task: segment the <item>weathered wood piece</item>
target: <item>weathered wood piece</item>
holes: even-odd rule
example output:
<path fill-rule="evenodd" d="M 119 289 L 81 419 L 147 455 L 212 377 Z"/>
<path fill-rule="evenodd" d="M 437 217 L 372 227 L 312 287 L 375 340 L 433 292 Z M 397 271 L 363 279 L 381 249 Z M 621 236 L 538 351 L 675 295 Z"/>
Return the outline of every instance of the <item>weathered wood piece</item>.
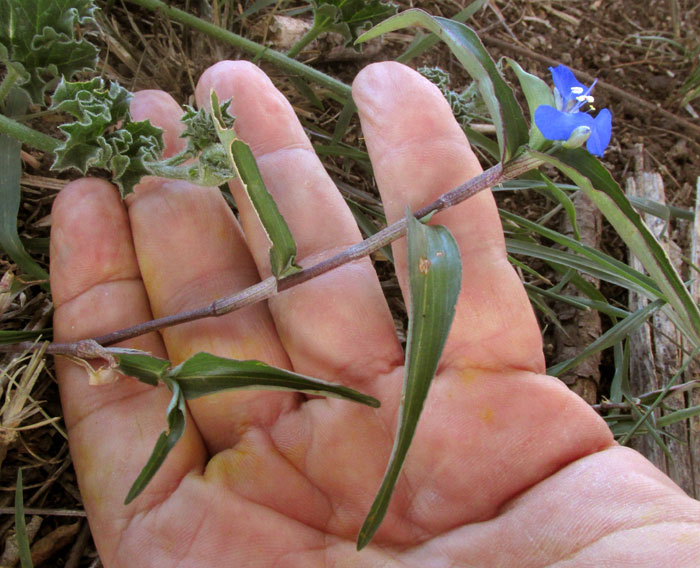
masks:
<path fill-rule="evenodd" d="M 630 338 L 630 384 L 634 394 L 662 389 L 681 367 L 684 353 L 679 348 L 683 338 L 663 311 L 657 311 L 651 319 Z M 667 435 L 663 437 L 672 458 L 667 457 L 651 436 L 637 437 L 630 445 L 642 453 L 660 469 L 666 473 L 690 495 L 695 495 L 693 468 L 689 440 L 689 427 L 685 421 L 665 428 Z M 627 180 L 627 194 L 647 198 L 662 204 L 666 202 L 663 180 L 658 173 L 644 171 L 643 148 L 639 143 L 635 148 L 635 176 Z M 667 221 L 643 212 L 644 221 L 666 250 L 671 260 L 680 272 L 682 264 L 682 252 L 679 246 L 669 238 Z M 687 407 L 686 393 L 681 392 L 668 397 L 664 402 L 667 410 L 657 410 L 653 417 L 658 418 L 663 413 Z M 630 292 L 629 299 L 629 309 L 634 311 L 648 304 L 648 300 Z M 643 270 L 640 262 L 630 255 L 630 265 L 638 270 Z"/>
<path fill-rule="evenodd" d="M 594 309 L 583 311 L 571 306 L 563 306 L 557 313 L 562 328 L 555 327 L 554 336 L 559 362 L 574 357 L 602 334 L 600 313 Z M 601 372 L 600 374 L 601 354 L 597 353 L 587 358 L 574 368 L 559 377 L 575 392 L 590 404 L 597 403 Z M 581 242 L 594 248 L 599 248 L 602 234 L 602 215 L 600 211 L 585 194 L 579 192 L 573 198 Z M 573 229 L 568 216 L 564 216 L 560 228 L 561 233 L 573 237 Z M 579 294 L 575 286 L 567 285 L 564 289 L 564 293 L 572 295 Z M 582 276 L 598 289 L 599 280 L 587 275 Z"/>

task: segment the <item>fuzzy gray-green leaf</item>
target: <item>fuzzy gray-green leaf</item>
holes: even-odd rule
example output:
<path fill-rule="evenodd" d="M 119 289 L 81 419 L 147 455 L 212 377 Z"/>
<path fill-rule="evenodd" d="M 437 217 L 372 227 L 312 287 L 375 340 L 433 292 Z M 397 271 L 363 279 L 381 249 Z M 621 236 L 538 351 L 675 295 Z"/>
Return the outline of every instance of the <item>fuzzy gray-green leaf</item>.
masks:
<path fill-rule="evenodd" d="M 359 550 L 369 543 L 385 516 L 396 483 L 418 424 L 419 418 L 451 326 L 461 285 L 461 261 L 458 246 L 446 227 L 424 225 L 408 214 L 408 258 L 411 304 L 402 396 L 398 422 L 398 429 L 389 463 L 375 500 L 358 535 L 357 546 Z"/>
<path fill-rule="evenodd" d="M 0 0 L 0 61 L 11 65 L 20 75 L 19 85 L 29 96 L 34 103 L 41 104 L 46 90 L 63 76 L 69 78 L 82 69 L 94 69 L 97 62 L 98 50 L 79 31 L 81 26 L 94 22 L 94 0 Z"/>

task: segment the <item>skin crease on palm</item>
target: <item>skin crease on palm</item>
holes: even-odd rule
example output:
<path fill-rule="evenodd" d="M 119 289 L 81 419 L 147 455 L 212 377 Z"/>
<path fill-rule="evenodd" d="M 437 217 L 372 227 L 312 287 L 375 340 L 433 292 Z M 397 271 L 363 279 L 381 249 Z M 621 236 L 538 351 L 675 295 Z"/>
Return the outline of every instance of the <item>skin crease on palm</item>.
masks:
<path fill-rule="evenodd" d="M 179 362 L 199 351 L 242 359 L 255 359 L 354 387 L 382 400 L 379 410 L 340 400 L 262 391 L 220 394 L 190 401 L 187 431 L 143 494 L 127 507 L 122 502 L 162 429 L 170 393 L 124 378 L 109 386 L 90 387 L 83 369 L 59 357 L 58 376 L 74 464 L 94 538 L 105 567 L 283 567 L 474 566 L 478 567 L 699 566 L 700 559 L 700 506 L 635 451 L 616 446 L 603 420 L 558 380 L 545 376 L 540 334 L 523 286 L 507 261 L 499 217 L 490 192 L 485 192 L 434 217 L 433 222 L 448 226 L 462 249 L 463 279 L 455 320 L 414 441 L 384 522 L 369 547 L 356 553 L 355 539 L 384 473 L 394 436 L 401 385 L 403 355 L 376 275 L 368 259 L 351 263 L 259 304 L 219 318 L 201 320 L 129 341 L 128 345 Z M 217 190 L 149 178 L 124 205 L 107 181 L 86 179 L 70 183 L 55 201 L 51 245 L 51 281 L 55 302 L 55 336 L 59 342 L 88 337 L 200 305 L 253 284 L 269 274 L 267 240 L 239 185 L 231 185 L 241 212 L 238 223 Z M 238 134 L 251 145 L 267 184 L 298 243 L 301 261 L 305 266 L 361 240 L 352 215 L 322 167 L 289 104 L 260 69 L 247 62 L 222 62 L 204 72 L 195 94 L 202 105 L 213 87 L 221 100 L 231 98 Z M 402 216 L 407 203 L 414 210 L 482 170 L 438 89 L 410 69 L 394 62 L 367 66 L 354 81 L 353 93 L 389 222 Z M 178 106 L 165 92 L 146 91 L 136 94 L 131 113 L 163 127 L 169 154 L 180 148 Z M 405 240 L 393 246 L 400 282 L 406 292 Z"/>

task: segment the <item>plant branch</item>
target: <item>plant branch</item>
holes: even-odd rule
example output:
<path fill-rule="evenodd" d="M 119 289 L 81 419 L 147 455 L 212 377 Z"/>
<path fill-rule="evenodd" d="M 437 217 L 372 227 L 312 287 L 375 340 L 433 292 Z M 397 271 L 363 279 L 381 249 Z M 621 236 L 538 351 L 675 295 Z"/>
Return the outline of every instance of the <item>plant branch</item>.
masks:
<path fill-rule="evenodd" d="M 0 114 L 0 134 L 6 134 L 13 138 L 45 152 L 54 152 L 61 142 L 52 137 L 32 129 L 4 115 Z"/>
<path fill-rule="evenodd" d="M 145 322 L 95 338 L 64 343 L 51 343 L 46 348 L 47 354 L 82 356 L 100 356 L 104 347 L 164 328 L 208 317 L 217 317 L 269 298 L 282 291 L 298 285 L 345 264 L 371 254 L 404 235 L 406 231 L 407 220 L 403 218 L 363 241 L 330 258 L 279 281 L 272 277 L 233 295 L 219 299 L 204 307 Z M 505 165 L 498 164 L 443 195 L 414 214 L 419 219 L 458 204 L 479 192 L 504 181 L 517 177 L 541 164 L 541 160 L 525 154 Z M 30 341 L 14 344 L 0 345 L 0 352 L 19 352 L 36 350 L 38 346 Z"/>
<path fill-rule="evenodd" d="M 160 0 L 129 0 L 130 2 L 151 10 L 163 12 L 167 17 L 202 32 L 211 37 L 234 46 L 261 59 L 268 61 L 293 75 L 298 75 L 315 82 L 327 88 L 334 93 L 345 98 L 351 97 L 351 87 L 340 81 L 293 59 L 279 52 L 268 48 L 257 43 L 176 8 L 170 6 Z"/>
<path fill-rule="evenodd" d="M 286 55 L 290 58 L 294 58 L 309 44 L 319 36 L 322 31 L 319 27 L 313 26 L 290 48 Z"/>
<path fill-rule="evenodd" d="M 669 395 L 675 393 L 688 391 L 692 389 L 700 387 L 700 380 L 695 379 L 679 385 L 673 386 L 667 389 L 660 389 L 647 392 L 638 396 L 633 397 L 630 401 L 617 403 L 609 402 L 602 402 L 598 404 L 591 405 L 591 408 L 599 412 L 606 410 L 629 410 L 633 407 L 641 407 L 647 399 L 655 399 L 661 394 L 665 392 Z"/>

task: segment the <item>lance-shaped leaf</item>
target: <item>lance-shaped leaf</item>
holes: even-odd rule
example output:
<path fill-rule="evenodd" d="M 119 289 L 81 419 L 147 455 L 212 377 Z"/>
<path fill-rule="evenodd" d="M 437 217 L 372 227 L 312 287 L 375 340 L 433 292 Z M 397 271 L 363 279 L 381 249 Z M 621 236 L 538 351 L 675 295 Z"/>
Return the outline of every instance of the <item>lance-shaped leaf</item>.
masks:
<path fill-rule="evenodd" d="M 231 119 L 220 106 L 216 93 L 212 89 L 211 96 L 212 115 L 220 139 L 229 156 L 232 165 L 271 243 L 270 256 L 271 272 L 278 280 L 302 269 L 296 263 L 297 248 L 293 237 L 272 196 L 265 185 L 250 147 L 237 137 L 235 130 L 231 125 Z"/>
<path fill-rule="evenodd" d="M 344 386 L 309 377 L 252 360 L 242 361 L 215 356 L 207 353 L 199 353 L 171 370 L 170 376 L 178 382 L 186 399 L 191 399 L 226 390 L 245 389 L 274 390 L 287 390 L 350 400 L 378 408 L 380 404 L 377 399 Z"/>
<path fill-rule="evenodd" d="M 161 434 L 156 442 L 154 449 L 149 459 L 130 489 L 124 503 L 129 504 L 144 490 L 165 460 L 168 454 L 183 435 L 186 423 L 186 415 L 185 398 L 177 382 L 165 377 L 164 381 L 172 391 L 172 397 L 167 410 L 167 429 Z"/>
<path fill-rule="evenodd" d="M 553 156 L 536 152 L 533 155 L 554 166 L 571 179 L 594 202 L 644 267 L 673 309 L 667 313 L 688 338 L 693 347 L 700 347 L 700 311 L 678 273 L 663 248 L 634 209 L 619 186 L 597 159 L 583 149 L 569 150 L 561 149 Z"/>
<path fill-rule="evenodd" d="M 377 495 L 358 536 L 356 548 L 361 549 L 369 543 L 386 514 L 390 500 L 416 429 L 431 382 L 435 374 L 442 351 L 450 329 L 461 284 L 461 261 L 458 247 L 447 227 L 423 225 L 409 214 L 407 232 L 409 277 L 411 301 L 409 327 L 401 403 L 398 420 L 398 430 L 387 469 Z"/>
<path fill-rule="evenodd" d="M 506 161 L 515 155 L 519 148 L 528 141 L 528 129 L 522 112 L 512 91 L 505 81 L 475 32 L 465 25 L 445 18 L 434 17 L 419 9 L 410 9 L 382 22 L 358 38 L 357 42 L 363 42 L 385 33 L 410 26 L 421 26 L 432 32 L 445 42 L 470 75 L 475 80 L 485 102 L 495 126 L 502 157 L 502 161 Z"/>

